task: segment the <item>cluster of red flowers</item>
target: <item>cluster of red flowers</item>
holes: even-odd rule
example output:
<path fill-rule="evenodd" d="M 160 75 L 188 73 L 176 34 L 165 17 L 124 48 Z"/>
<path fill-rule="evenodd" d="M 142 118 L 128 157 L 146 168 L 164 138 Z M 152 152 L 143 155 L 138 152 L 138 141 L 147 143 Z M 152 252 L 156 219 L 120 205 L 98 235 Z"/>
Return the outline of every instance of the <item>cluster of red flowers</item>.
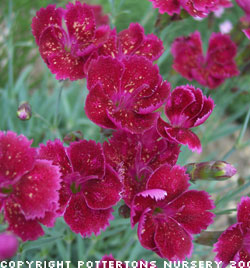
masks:
<path fill-rule="evenodd" d="M 213 33 L 210 38 L 206 57 L 204 57 L 202 50 L 202 42 L 199 32 L 195 32 L 189 36 L 177 38 L 172 45 L 172 52 L 174 59 L 174 63 L 173 68 L 183 76 L 189 80 L 197 80 L 201 85 L 209 87 L 210 89 L 214 89 L 224 82 L 225 79 L 239 74 L 234 58 L 237 52 L 237 47 L 231 40 L 229 36 L 218 33 Z"/>
<path fill-rule="evenodd" d="M 31 148 L 31 141 L 22 135 L 18 136 L 12 132 L 0 132 L 0 206 L 11 231 L 23 240 L 34 240 L 43 234 L 42 224 L 52 228 L 57 217 L 62 216 L 73 231 L 84 236 L 97 235 L 108 226 L 112 216 L 113 207 L 122 198 L 129 208 L 132 227 L 138 223 L 138 237 L 142 246 L 169 260 L 182 260 L 191 256 L 193 247 L 193 235 L 198 234 L 213 222 L 214 215 L 211 211 L 214 207 L 214 203 L 205 191 L 190 190 L 189 176 L 185 167 L 176 165 L 181 145 L 186 145 L 193 151 L 202 152 L 199 137 L 189 129 L 202 124 L 208 119 L 214 108 L 213 100 L 191 85 L 181 85 L 171 91 L 171 85 L 160 76 L 158 66 L 153 63 L 164 51 L 162 41 L 153 34 L 146 35 L 142 26 L 137 23 L 130 24 L 129 28 L 117 33 L 115 29 L 109 29 L 107 16 L 102 15 L 100 7 L 87 5 L 76 0 L 76 4 L 69 3 L 64 10 L 51 5 L 38 11 L 32 22 L 32 31 L 43 59 L 52 73 L 56 75 L 56 79 L 67 79 L 74 80 L 86 78 L 89 92 L 86 100 L 85 111 L 90 120 L 101 127 L 113 130 L 113 136 L 102 144 L 91 141 L 81 140 L 72 143 L 66 148 L 60 140 L 48 141 L 46 145 L 41 144 L 38 148 Z M 206 58 L 203 56 L 200 34 L 196 32 L 189 37 L 180 37 L 173 44 L 174 68 L 189 80 L 195 79 L 205 86 L 215 88 L 227 78 L 239 74 L 234 59 L 236 53 L 236 46 L 228 36 L 214 33 L 211 37 Z M 216 245 L 217 259 L 227 264 L 229 260 L 246 260 L 250 258 L 249 249 L 249 219 L 244 216 L 250 208 L 249 199 L 243 199 L 239 207 L 238 218 L 239 222 L 223 234 Z M 221 6 L 230 6 L 230 1 L 178 1 L 159 0 L 153 2 L 162 12 L 179 13 L 181 5 L 193 16 L 204 16 Z M 237 232 L 237 246 L 227 256 L 221 252 L 222 247 L 226 247 Z M 159 110 L 163 106 L 168 123 L 162 119 Z M 105 259 L 114 260 L 111 255 Z"/>
<path fill-rule="evenodd" d="M 208 0 L 150 0 L 153 4 L 154 8 L 159 8 L 159 12 L 162 13 L 169 13 L 167 14 L 172 15 L 175 13 L 180 15 L 181 7 L 185 9 L 191 16 L 198 17 L 206 17 L 210 12 L 215 11 L 216 11 L 221 8 L 227 8 L 232 6 L 232 4 L 230 0 L 212 0 L 214 1 Z"/>
<path fill-rule="evenodd" d="M 33 19 L 32 24 L 32 31 L 40 51 L 41 56 L 53 74 L 56 74 L 56 79 L 66 79 L 75 80 L 85 78 L 90 60 L 101 55 L 119 58 L 125 55 L 143 55 L 152 60 L 156 60 L 163 52 L 163 48 L 162 41 L 152 34 L 148 35 L 144 35 L 144 29 L 138 24 L 131 24 L 129 28 L 117 34 L 115 29 L 111 30 L 109 26 L 101 23 L 107 22 L 106 17 L 101 14 L 101 10 L 86 4 L 82 4 L 77 0 L 75 5 L 71 3 L 67 5 L 65 10 L 61 8 L 56 8 L 55 5 L 50 5 L 46 8 L 42 8 Z"/>

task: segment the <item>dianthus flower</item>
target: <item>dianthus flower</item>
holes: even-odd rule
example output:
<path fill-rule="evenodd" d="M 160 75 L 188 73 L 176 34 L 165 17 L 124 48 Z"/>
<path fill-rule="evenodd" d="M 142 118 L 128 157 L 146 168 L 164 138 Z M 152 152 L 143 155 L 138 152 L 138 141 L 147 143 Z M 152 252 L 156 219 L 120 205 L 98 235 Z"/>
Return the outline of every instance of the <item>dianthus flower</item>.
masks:
<path fill-rule="evenodd" d="M 60 183 L 60 173 L 58 167 L 52 165 L 51 161 L 36 159 L 36 150 L 30 147 L 32 142 L 22 135 L 17 136 L 14 132 L 8 131 L 6 134 L 0 131 L 0 209 L 4 209 L 4 218 L 9 224 L 9 230 L 21 237 L 23 241 L 28 240 L 34 240 L 44 234 L 43 230 L 40 224 L 41 223 L 49 227 L 53 226 L 56 215 L 54 211 L 58 206 Z"/>
<path fill-rule="evenodd" d="M 84 69 L 84 65 L 93 51 L 106 41 L 110 32 L 110 28 L 104 25 L 97 28 L 95 27 L 102 22 L 107 23 L 107 18 L 101 16 L 99 8 L 95 6 L 93 7 L 84 3 L 83 5 L 78 1 L 74 4 L 68 3 L 65 10 L 54 5 L 50 5 L 45 8 L 41 8 L 33 19 L 32 22 L 32 32 L 36 40 L 42 58 L 52 73 L 56 75 L 56 79 L 64 79 L 77 80 L 85 77 Z M 63 26 L 64 22 L 66 26 L 65 30 Z"/>
<path fill-rule="evenodd" d="M 245 17 L 242 18 L 243 21 L 250 22 L 250 1 L 248 0 L 235 0 L 238 5 L 242 8 L 245 13 Z"/>
<path fill-rule="evenodd" d="M 90 64 L 93 59 L 98 59 L 99 56 L 109 56 L 120 59 L 123 57 L 128 57 L 134 55 L 142 56 L 147 58 L 148 60 L 153 61 L 157 60 L 161 56 L 164 50 L 163 42 L 156 35 L 152 34 L 145 35 L 143 27 L 138 23 L 131 23 L 128 28 L 124 30 L 117 34 L 116 29 L 111 30 L 107 39 L 98 49 L 94 51 L 88 59 L 84 66 L 85 73 L 87 73 Z"/>
<path fill-rule="evenodd" d="M 0 261 L 11 258 L 12 257 L 15 255 L 18 249 L 18 241 L 16 236 L 10 233 L 6 232 L 0 234 Z"/>
<path fill-rule="evenodd" d="M 122 190 L 122 185 L 116 172 L 106 163 L 101 145 L 93 141 L 82 140 L 77 142 L 72 142 L 69 147 L 65 149 L 59 140 L 48 141 L 46 146 L 41 144 L 39 154 L 39 158 L 52 160 L 54 164 L 59 166 L 62 174 L 62 188 L 60 192 L 60 211 L 64 216 L 65 221 L 75 233 L 79 233 L 83 236 L 90 236 L 92 233 L 99 234 L 101 230 L 107 227 L 112 216 L 112 206 L 116 204 L 120 199 L 120 193 Z"/>
<path fill-rule="evenodd" d="M 163 43 L 156 35 L 152 34 L 145 35 L 143 27 L 138 23 L 131 23 L 128 29 L 126 29 L 117 34 L 115 29 L 113 29 L 108 39 L 98 50 L 98 55 L 110 56 L 115 57 L 121 57 L 125 55 L 131 56 L 132 55 L 136 55 L 143 56 L 147 58 L 152 61 L 157 60 L 161 56 L 164 51 Z"/>
<path fill-rule="evenodd" d="M 137 194 L 134 198 L 131 208 L 131 223 L 133 227 L 138 222 L 138 235 L 141 245 L 147 249 L 151 250 L 158 254 L 161 258 L 166 258 L 171 261 L 178 260 L 182 261 L 187 257 L 191 257 L 193 245 L 192 244 L 193 234 L 199 234 L 201 230 L 205 229 L 212 223 L 214 215 L 208 211 L 214 208 L 214 204 L 205 191 L 189 190 L 189 178 L 185 171 L 185 169 L 179 166 L 173 166 L 163 165 L 153 172 L 147 183 L 146 190 Z"/>
<path fill-rule="evenodd" d="M 206 57 L 203 55 L 202 48 L 202 43 L 200 33 L 196 31 L 188 37 L 179 37 L 174 42 L 171 49 L 174 59 L 174 63 L 173 68 L 190 81 L 194 79 L 202 85 L 214 89 L 224 82 L 225 79 L 239 74 L 234 58 L 237 52 L 237 48 L 229 36 L 218 33 L 213 33 L 210 38 L 209 45 Z"/>
<path fill-rule="evenodd" d="M 128 261 L 126 263 L 121 261 L 117 261 L 112 255 L 111 253 L 110 255 L 106 255 L 101 259 L 100 264 L 97 265 L 96 268 L 129 268 L 131 267 L 127 265 Z M 132 261 L 132 267 L 142 268 L 146 267 L 151 268 L 157 268 L 157 266 L 155 264 L 155 262 L 150 262 L 147 264 L 146 265 L 144 260 L 139 260 L 141 261 Z"/>
<path fill-rule="evenodd" d="M 174 142 L 173 143 L 169 142 L 165 139 L 161 139 L 160 135 L 157 132 L 155 127 L 142 134 L 135 135 L 121 130 L 114 132 L 112 138 L 110 138 L 108 142 L 104 142 L 103 147 L 106 160 L 121 176 L 123 180 L 124 189 L 123 194 L 123 198 L 126 204 L 130 206 L 135 195 L 145 189 L 147 181 L 152 172 L 161 165 L 164 164 L 174 165 L 177 161 L 180 150 L 178 144 Z"/>
<path fill-rule="evenodd" d="M 231 261 L 233 266 L 240 267 L 245 267 L 243 266 L 238 266 L 240 262 L 246 264 L 246 263 L 250 264 L 250 197 L 242 197 L 237 209 L 237 223 L 231 226 L 222 233 L 217 242 L 214 246 L 215 246 L 214 251 L 217 252 L 216 260 L 223 262 L 222 268 L 225 268 Z"/>
<path fill-rule="evenodd" d="M 161 136 L 169 140 L 169 141 L 176 142 L 180 144 L 187 145 L 192 151 L 196 151 L 200 153 L 202 149 L 200 141 L 196 134 L 192 132 L 189 128 L 197 127 L 205 122 L 213 111 L 214 105 L 213 100 L 209 97 L 204 96 L 200 89 L 196 89 L 192 85 L 180 86 L 176 88 L 172 91 L 171 95 L 165 107 L 165 113 L 170 123 L 167 123 L 160 118 L 159 117 L 157 124 L 157 128 Z"/>
<path fill-rule="evenodd" d="M 90 91 L 86 100 L 85 111 L 90 120 L 104 128 L 119 129 L 123 129 L 132 133 L 142 133 L 154 125 L 159 116 L 159 112 L 155 112 L 166 100 L 170 91 L 170 86 L 168 82 L 162 80 L 157 66 L 144 57 L 134 55 L 129 58 L 115 59 L 111 57 L 100 57 L 96 60 L 92 61 L 88 69 L 87 86 Z"/>
<path fill-rule="evenodd" d="M 169 13 L 167 14 L 172 15 L 175 13 L 180 14 L 181 7 L 183 7 L 191 16 L 196 17 L 206 17 L 210 12 L 215 11 L 216 11 L 221 8 L 227 8 L 232 6 L 232 4 L 230 0 L 217 0 L 213 1 L 209 0 L 148 0 L 153 3 L 153 7 L 155 8 L 159 8 L 159 12 L 163 14 L 164 13 Z"/>

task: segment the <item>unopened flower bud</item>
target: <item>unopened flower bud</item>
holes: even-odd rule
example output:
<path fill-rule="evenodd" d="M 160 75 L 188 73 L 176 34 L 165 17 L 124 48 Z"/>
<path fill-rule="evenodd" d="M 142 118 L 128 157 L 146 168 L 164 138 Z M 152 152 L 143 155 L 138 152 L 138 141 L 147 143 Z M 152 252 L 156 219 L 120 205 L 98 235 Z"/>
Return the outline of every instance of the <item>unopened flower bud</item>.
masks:
<path fill-rule="evenodd" d="M 24 102 L 20 104 L 17 110 L 17 117 L 21 120 L 29 120 L 31 118 L 32 114 L 32 112 L 30 104 L 28 102 Z"/>
<path fill-rule="evenodd" d="M 130 208 L 125 204 L 119 207 L 119 215 L 124 218 L 129 218 L 130 216 Z"/>
<path fill-rule="evenodd" d="M 5 232 L 0 234 L 0 261 L 11 258 L 12 257 L 16 254 L 18 247 L 18 241 L 16 237 L 16 236 L 10 233 Z"/>
<path fill-rule="evenodd" d="M 230 178 L 234 175 L 235 175 L 237 171 L 233 166 L 228 163 L 224 161 L 209 161 L 211 162 L 191 163 L 187 165 L 186 164 L 187 172 L 191 177 L 191 181 L 202 180 L 224 180 Z"/>
<path fill-rule="evenodd" d="M 70 144 L 71 142 L 83 140 L 84 138 L 83 133 L 80 131 L 74 131 L 69 133 L 64 137 L 63 141 L 67 144 Z"/>

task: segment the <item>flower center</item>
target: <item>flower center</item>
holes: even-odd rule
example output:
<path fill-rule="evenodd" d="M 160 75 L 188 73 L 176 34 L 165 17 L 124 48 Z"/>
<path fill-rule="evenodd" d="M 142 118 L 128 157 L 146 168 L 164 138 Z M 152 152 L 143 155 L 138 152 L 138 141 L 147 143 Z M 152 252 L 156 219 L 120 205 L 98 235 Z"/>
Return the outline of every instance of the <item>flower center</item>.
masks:
<path fill-rule="evenodd" d="M 2 194 L 10 195 L 13 191 L 13 187 L 11 184 L 10 186 L 1 188 L 0 191 Z"/>
<path fill-rule="evenodd" d="M 155 215 L 159 214 L 163 212 L 163 209 L 159 207 L 156 207 L 154 210 L 153 214 Z"/>
<path fill-rule="evenodd" d="M 142 175 L 137 176 L 139 175 L 135 175 L 135 180 L 140 183 L 141 182 L 145 179 L 145 177 L 142 173 Z"/>
<path fill-rule="evenodd" d="M 70 46 L 66 45 L 65 44 L 64 49 L 65 51 L 70 53 L 71 51 L 71 50 Z"/>
<path fill-rule="evenodd" d="M 77 185 L 74 181 L 70 186 L 70 188 L 73 194 L 76 194 L 80 192 L 81 190 L 81 185 Z"/>

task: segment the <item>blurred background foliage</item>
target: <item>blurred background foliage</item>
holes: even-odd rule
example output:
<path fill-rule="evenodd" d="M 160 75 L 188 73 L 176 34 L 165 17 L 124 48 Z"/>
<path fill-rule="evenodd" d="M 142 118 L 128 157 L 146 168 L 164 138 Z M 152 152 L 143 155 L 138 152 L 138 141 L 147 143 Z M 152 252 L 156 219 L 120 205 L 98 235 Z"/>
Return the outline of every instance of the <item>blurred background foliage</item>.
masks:
<path fill-rule="evenodd" d="M 159 15 L 158 10 L 153 9 L 151 3 L 146 0 L 88 0 L 89 4 L 101 4 L 110 17 L 111 26 L 120 31 L 128 27 L 131 22 L 140 22 L 145 28 L 146 33 L 155 33 L 164 41 L 165 51 L 157 63 L 163 78 L 171 82 L 173 88 L 179 85 L 189 83 L 202 88 L 203 92 L 212 97 L 216 103 L 216 107 L 212 115 L 207 122 L 195 130 L 202 142 L 203 152 L 200 156 L 191 153 L 187 148 L 183 148 L 178 163 L 183 165 L 192 161 L 204 161 L 222 159 L 227 160 L 238 168 L 238 176 L 226 182 L 198 182 L 191 186 L 197 189 L 206 189 L 216 201 L 217 207 L 215 211 L 218 215 L 210 230 L 223 230 L 235 220 L 235 206 L 243 194 L 249 195 L 250 175 L 249 165 L 250 161 L 250 137 L 248 130 L 250 95 L 250 48 L 249 41 L 240 30 L 239 18 L 243 16 L 243 11 L 234 3 L 234 8 L 226 9 L 220 18 L 216 18 L 213 13 L 201 21 L 195 20 L 182 11 L 181 18 L 176 16 L 171 18 L 167 15 Z M 105 139 L 99 128 L 86 118 L 84 111 L 84 105 L 87 92 L 85 80 L 73 82 L 56 80 L 41 59 L 30 28 L 31 21 L 37 10 L 50 4 L 64 7 L 68 0 L 0 0 L 0 113 L 0 130 L 10 130 L 26 135 L 29 139 L 33 139 L 33 147 L 50 139 L 63 138 L 68 132 L 80 130 L 86 139 L 94 139 L 101 142 Z M 114 212 L 115 220 L 111 222 L 110 227 L 98 237 L 83 238 L 71 232 L 61 218 L 57 221 L 55 228 L 46 230 L 46 235 L 34 242 L 27 242 L 20 245 L 19 254 L 12 260 L 72 260 L 72 267 L 80 260 L 100 260 L 103 255 L 112 253 L 114 257 L 120 260 L 156 260 L 160 268 L 162 260 L 153 253 L 142 248 L 137 238 L 136 230 L 131 230 L 129 219 L 125 219 L 118 215 L 119 203 Z M 202 87 L 194 81 L 190 82 L 183 78 L 172 69 L 172 56 L 170 50 L 171 44 L 176 37 L 189 34 L 197 30 L 201 32 L 205 52 L 211 32 L 219 32 L 219 25 L 226 20 L 230 20 L 234 27 L 230 36 L 238 45 L 237 63 L 242 75 L 228 80 L 218 88 L 212 91 Z M 195 244 L 192 260 L 213 260 L 212 248 Z M 17 118 L 16 113 L 18 106 L 23 101 L 28 101 L 32 108 L 32 118 L 28 121 L 22 121 Z M 7 227 L 2 223 L 1 230 Z"/>

